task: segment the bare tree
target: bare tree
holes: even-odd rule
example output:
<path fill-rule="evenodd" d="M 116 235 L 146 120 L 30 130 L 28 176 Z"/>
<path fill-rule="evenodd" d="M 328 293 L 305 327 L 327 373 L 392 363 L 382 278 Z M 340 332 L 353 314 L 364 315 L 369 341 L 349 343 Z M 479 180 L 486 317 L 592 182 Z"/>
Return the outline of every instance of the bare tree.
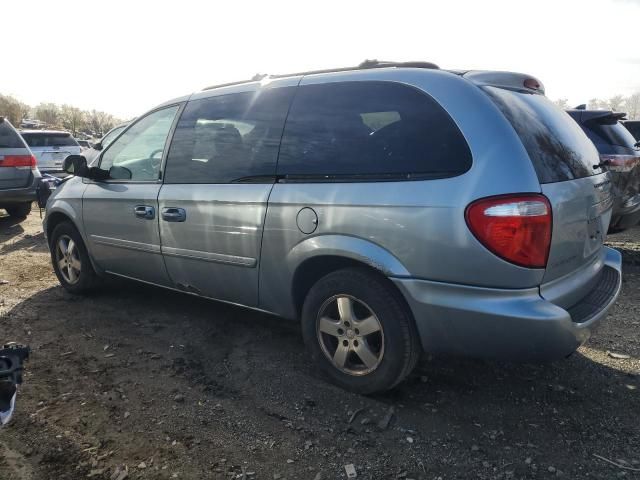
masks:
<path fill-rule="evenodd" d="M 13 125 L 18 125 L 22 119 L 22 104 L 16 99 L 10 96 L 2 95 L 0 93 L 0 116 L 6 117 Z"/>
<path fill-rule="evenodd" d="M 636 92 L 628 97 L 625 102 L 625 107 L 627 114 L 628 118 L 634 120 L 640 120 L 640 92 Z"/>
<path fill-rule="evenodd" d="M 562 109 L 565 110 L 569 108 L 568 99 L 564 98 L 560 98 L 555 100 L 552 102 Z"/>
<path fill-rule="evenodd" d="M 53 103 L 44 102 L 33 108 L 10 96 L 0 94 L 0 115 L 9 119 L 17 127 L 24 118 L 36 118 L 51 127 L 63 127 L 71 132 L 75 136 L 79 133 L 97 137 L 123 121 L 110 114 L 94 110 L 90 111 L 84 111 L 71 105 L 65 104 L 61 106 Z"/>
<path fill-rule="evenodd" d="M 619 112 L 623 110 L 625 102 L 625 97 L 621 95 L 615 95 L 608 100 L 608 108 L 613 111 Z"/>
<path fill-rule="evenodd" d="M 605 101 L 601 99 L 595 98 L 593 98 L 589 100 L 587 105 L 589 109 L 608 109 L 608 103 Z"/>
<path fill-rule="evenodd" d="M 60 111 L 59 107 L 55 104 L 51 103 L 40 103 L 35 109 L 35 115 L 37 119 L 45 123 L 50 126 L 57 126 L 60 118 Z"/>
<path fill-rule="evenodd" d="M 63 127 L 71 131 L 73 136 L 75 136 L 77 131 L 79 130 L 84 123 L 84 112 L 77 108 L 69 105 L 64 104 L 60 109 L 61 113 L 61 118 Z"/>

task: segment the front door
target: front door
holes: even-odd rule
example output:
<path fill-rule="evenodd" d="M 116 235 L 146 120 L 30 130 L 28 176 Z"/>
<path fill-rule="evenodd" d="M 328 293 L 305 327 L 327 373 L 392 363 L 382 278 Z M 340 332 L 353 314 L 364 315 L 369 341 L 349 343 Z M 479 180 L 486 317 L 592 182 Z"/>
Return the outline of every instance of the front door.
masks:
<path fill-rule="evenodd" d="M 92 256 L 98 265 L 107 272 L 161 285 L 168 285 L 169 281 L 161 254 L 158 224 L 158 195 L 160 188 L 160 168 L 169 134 L 180 105 L 174 105 L 153 112 L 139 119 L 101 154 L 99 168 L 111 171 L 110 179 L 100 182 L 89 182 L 83 197 L 83 220 Z"/>
<path fill-rule="evenodd" d="M 263 228 L 268 200 L 274 182 L 277 156 L 286 113 L 295 89 L 289 80 L 281 87 L 272 86 L 260 89 L 249 85 L 245 91 L 224 94 L 205 92 L 188 103 L 177 125 L 167 159 L 163 185 L 159 197 L 159 222 L 163 256 L 170 278 L 176 288 L 212 298 L 253 306 L 258 304 L 258 274 Z"/>

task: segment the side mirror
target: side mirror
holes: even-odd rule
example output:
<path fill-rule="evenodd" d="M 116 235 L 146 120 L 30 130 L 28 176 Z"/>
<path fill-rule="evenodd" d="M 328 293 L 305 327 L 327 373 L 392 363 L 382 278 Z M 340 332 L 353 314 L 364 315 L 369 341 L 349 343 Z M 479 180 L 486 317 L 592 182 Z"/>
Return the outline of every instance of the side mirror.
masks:
<path fill-rule="evenodd" d="M 100 151 L 103 149 L 103 146 L 101 142 L 96 142 L 98 143 L 93 144 L 92 148 L 95 150 Z"/>
<path fill-rule="evenodd" d="M 115 180 L 130 180 L 132 177 L 132 172 L 128 168 L 119 166 L 112 166 L 109 170 L 109 178 Z"/>
<path fill-rule="evenodd" d="M 64 159 L 62 168 L 66 173 L 82 177 L 87 174 L 87 162 L 85 157 L 81 155 L 69 155 Z"/>

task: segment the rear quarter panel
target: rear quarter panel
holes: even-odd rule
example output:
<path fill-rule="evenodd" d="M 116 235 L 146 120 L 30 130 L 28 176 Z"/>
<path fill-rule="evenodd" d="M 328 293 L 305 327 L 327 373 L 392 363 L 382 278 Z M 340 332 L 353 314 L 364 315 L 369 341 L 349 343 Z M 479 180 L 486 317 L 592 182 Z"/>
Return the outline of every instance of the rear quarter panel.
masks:
<path fill-rule="evenodd" d="M 387 80 L 408 84 L 428 92 L 448 111 L 469 143 L 474 163 L 468 172 L 455 178 L 421 181 L 356 183 L 276 183 L 270 196 L 265 223 L 260 275 L 260 307 L 292 318 L 296 315 L 291 300 L 292 278 L 297 268 L 305 259 L 325 251 L 327 242 L 323 237 L 360 239 L 355 253 L 337 246 L 332 250 L 338 256 L 369 258 L 368 265 L 377 263 L 370 252 L 385 252 L 400 265 L 401 276 L 472 285 L 511 288 L 525 288 L 539 285 L 544 270 L 522 268 L 499 259 L 480 244 L 467 227 L 464 217 L 466 206 L 477 198 L 515 192 L 540 192 L 540 186 L 526 152 L 509 123 L 485 95 L 475 86 L 466 80 L 447 72 L 418 69 L 401 69 L 305 76 L 301 84 L 331 81 Z M 313 208 L 318 216 L 318 227 L 313 234 L 303 234 L 296 225 L 296 216 L 303 207 Z M 304 255 L 291 255 L 293 250 L 304 251 Z"/>

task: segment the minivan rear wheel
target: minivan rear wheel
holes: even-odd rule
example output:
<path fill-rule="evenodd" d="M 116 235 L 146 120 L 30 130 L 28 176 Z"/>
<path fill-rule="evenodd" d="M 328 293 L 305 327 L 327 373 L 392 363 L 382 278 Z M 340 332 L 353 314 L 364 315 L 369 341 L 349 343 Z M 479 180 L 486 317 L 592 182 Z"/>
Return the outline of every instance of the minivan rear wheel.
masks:
<path fill-rule="evenodd" d="M 32 206 L 31 202 L 26 202 L 4 207 L 9 215 L 10 216 L 15 218 L 22 219 L 26 218 L 29 214 L 31 212 Z"/>
<path fill-rule="evenodd" d="M 415 366 L 421 350 L 413 319 L 400 294 L 385 277 L 362 268 L 349 268 L 333 272 L 321 278 L 310 290 L 304 302 L 302 313 L 302 329 L 305 342 L 314 360 L 333 382 L 348 390 L 364 394 L 368 394 L 393 388 L 407 376 Z"/>
<path fill-rule="evenodd" d="M 63 222 L 54 227 L 50 240 L 50 247 L 51 257 L 55 273 L 62 286 L 72 294 L 82 294 L 88 292 L 95 286 L 98 279 L 90 260 L 82 238 L 75 226 L 69 222 Z"/>

